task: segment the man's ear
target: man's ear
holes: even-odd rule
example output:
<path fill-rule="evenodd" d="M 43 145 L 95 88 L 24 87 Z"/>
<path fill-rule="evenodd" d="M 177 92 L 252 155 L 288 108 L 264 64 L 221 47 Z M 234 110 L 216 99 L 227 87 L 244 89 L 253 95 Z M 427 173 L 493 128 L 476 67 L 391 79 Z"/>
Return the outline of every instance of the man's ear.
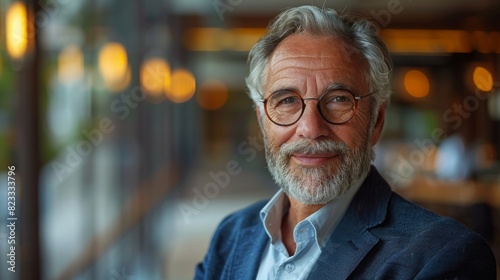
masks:
<path fill-rule="evenodd" d="M 371 142 L 371 146 L 375 146 L 379 140 L 383 130 L 385 119 L 386 104 L 382 104 L 379 108 L 379 109 L 375 123 L 372 131 Z"/>

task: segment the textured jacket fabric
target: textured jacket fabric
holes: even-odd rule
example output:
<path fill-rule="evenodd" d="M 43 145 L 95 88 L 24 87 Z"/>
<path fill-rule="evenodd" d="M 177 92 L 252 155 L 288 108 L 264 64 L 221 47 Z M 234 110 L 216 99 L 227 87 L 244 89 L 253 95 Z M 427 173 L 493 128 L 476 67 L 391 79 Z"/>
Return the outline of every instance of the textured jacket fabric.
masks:
<path fill-rule="evenodd" d="M 325 279 L 496 279 L 496 268 L 495 259 L 489 246 L 481 237 L 453 219 L 440 216 L 426 210 L 404 199 L 392 191 L 387 183 L 373 166 L 371 170 L 346 212 L 325 246 L 309 277 L 316 280 Z M 195 279 L 255 279 L 265 245 L 269 241 L 259 216 L 259 212 L 267 201 L 263 201 L 254 204 L 225 218 L 217 228 L 204 261 L 196 267 Z"/>

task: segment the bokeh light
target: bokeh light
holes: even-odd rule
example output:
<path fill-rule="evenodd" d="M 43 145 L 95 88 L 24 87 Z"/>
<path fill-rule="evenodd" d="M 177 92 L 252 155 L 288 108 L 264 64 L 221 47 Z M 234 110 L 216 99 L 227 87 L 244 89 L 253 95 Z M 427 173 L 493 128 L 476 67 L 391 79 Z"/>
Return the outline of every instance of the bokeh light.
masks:
<path fill-rule="evenodd" d="M 78 80 L 83 76 L 84 70 L 84 57 L 82 51 L 80 47 L 72 44 L 67 46 L 63 48 L 58 57 L 58 78 L 61 83 L 66 84 L 70 84 Z"/>
<path fill-rule="evenodd" d="M 126 89 L 130 85 L 132 74 L 131 76 L 132 71 L 131 71 L 130 67 L 127 67 L 126 71 L 123 77 L 118 81 L 112 84 L 108 85 L 107 86 L 109 90 L 116 93 L 116 92 L 120 92 Z"/>
<path fill-rule="evenodd" d="M 28 47 L 28 36 L 27 13 L 26 6 L 22 3 L 18 2 L 14 2 L 8 9 L 6 15 L 6 20 L 5 24 L 6 30 L 6 45 L 7 51 L 12 58 L 18 59 L 24 56 Z"/>
<path fill-rule="evenodd" d="M 107 44 L 101 48 L 98 58 L 98 67 L 104 82 L 107 88 L 112 91 L 115 92 L 121 91 L 127 87 L 130 81 L 130 70 L 128 66 L 128 61 L 126 49 L 120 44 L 115 42 Z"/>
<path fill-rule="evenodd" d="M 144 90 L 151 96 L 156 98 L 164 96 L 165 86 L 170 86 L 170 67 L 167 61 L 161 58 L 155 57 L 157 58 L 151 58 L 147 60 L 142 64 L 140 72 L 140 82 Z"/>
<path fill-rule="evenodd" d="M 194 75 L 189 71 L 185 69 L 178 69 L 173 72 L 171 78 L 171 84 L 170 89 L 166 89 L 165 93 L 168 98 L 172 101 L 176 103 L 182 103 L 187 101 L 194 95 L 196 88 L 196 83 Z"/>
<path fill-rule="evenodd" d="M 216 80 L 208 80 L 201 84 L 197 93 L 197 100 L 200 106 L 205 109 L 210 110 L 215 110 L 220 108 L 226 103 L 228 96 L 228 92 L 227 88 L 223 82 Z"/>
<path fill-rule="evenodd" d="M 404 79 L 404 86 L 409 95 L 417 98 L 421 98 L 425 97 L 429 94 L 430 88 L 430 84 L 428 79 L 426 75 L 421 71 L 413 69 L 406 72 Z"/>
<path fill-rule="evenodd" d="M 494 145 L 490 143 L 485 143 L 478 146 L 476 152 L 476 159 L 477 165 L 483 168 L 488 168 L 492 166 L 496 162 L 497 158 L 497 152 Z"/>
<path fill-rule="evenodd" d="M 491 91 L 493 88 L 493 79 L 492 74 L 485 68 L 480 66 L 476 66 L 473 72 L 473 80 L 474 84 L 478 89 L 482 91 L 487 92 Z"/>

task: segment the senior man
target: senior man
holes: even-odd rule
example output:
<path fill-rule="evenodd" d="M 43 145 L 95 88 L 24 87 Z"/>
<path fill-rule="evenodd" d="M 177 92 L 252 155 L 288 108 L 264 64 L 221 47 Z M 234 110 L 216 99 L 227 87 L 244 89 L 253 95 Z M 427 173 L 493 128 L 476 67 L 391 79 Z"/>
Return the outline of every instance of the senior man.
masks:
<path fill-rule="evenodd" d="M 373 147 L 380 138 L 390 94 L 391 62 L 385 45 L 377 35 L 376 28 L 367 21 L 338 14 L 333 10 L 307 6 L 285 10 L 270 24 L 267 34 L 253 47 L 249 54 L 250 74 L 246 80 L 264 138 L 267 165 L 280 190 L 268 201 L 260 202 L 229 216 L 223 220 L 216 231 L 205 259 L 196 269 L 195 279 L 488 279 L 496 279 L 495 260 L 490 248 L 482 238 L 454 220 L 436 215 L 404 199 L 392 192 L 388 184 L 371 164 L 374 156 Z"/>

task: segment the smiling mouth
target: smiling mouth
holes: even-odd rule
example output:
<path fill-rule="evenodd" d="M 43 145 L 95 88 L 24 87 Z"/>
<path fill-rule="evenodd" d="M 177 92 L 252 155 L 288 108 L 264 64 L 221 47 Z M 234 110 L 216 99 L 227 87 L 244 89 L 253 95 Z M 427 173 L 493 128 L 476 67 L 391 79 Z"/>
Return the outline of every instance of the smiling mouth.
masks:
<path fill-rule="evenodd" d="M 330 161 L 335 159 L 339 157 L 341 155 L 335 154 L 327 153 L 325 154 L 293 154 L 292 153 L 291 158 L 299 164 L 302 165 L 312 167 L 318 167 L 323 165 Z"/>

